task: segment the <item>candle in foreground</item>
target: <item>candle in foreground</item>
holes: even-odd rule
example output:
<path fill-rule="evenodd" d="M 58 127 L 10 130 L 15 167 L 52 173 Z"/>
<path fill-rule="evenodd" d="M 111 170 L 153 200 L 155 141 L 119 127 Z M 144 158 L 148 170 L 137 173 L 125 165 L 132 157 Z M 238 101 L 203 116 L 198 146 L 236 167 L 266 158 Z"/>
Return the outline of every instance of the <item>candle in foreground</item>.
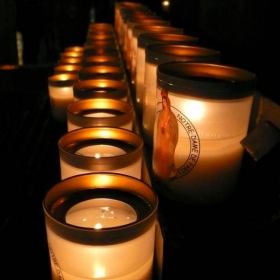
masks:
<path fill-rule="evenodd" d="M 158 199 L 153 189 L 142 181 L 138 179 L 120 174 L 108 173 L 91 173 L 76 176 L 62 180 L 50 189 L 44 198 L 43 205 L 51 269 L 52 280 L 62 279 L 69 280 L 104 279 L 121 280 L 151 280 L 153 275 L 153 267 L 155 247 L 155 238 L 157 215 Z"/>
<path fill-rule="evenodd" d="M 214 204 L 223 202 L 230 198 L 236 189 L 244 150 L 240 143 L 247 133 L 256 80 L 255 75 L 245 70 L 221 65 L 196 62 L 181 62 L 177 61 L 162 64 L 158 66 L 157 75 L 157 103 L 153 145 L 153 174 L 160 192 L 172 199 L 186 204 Z"/>

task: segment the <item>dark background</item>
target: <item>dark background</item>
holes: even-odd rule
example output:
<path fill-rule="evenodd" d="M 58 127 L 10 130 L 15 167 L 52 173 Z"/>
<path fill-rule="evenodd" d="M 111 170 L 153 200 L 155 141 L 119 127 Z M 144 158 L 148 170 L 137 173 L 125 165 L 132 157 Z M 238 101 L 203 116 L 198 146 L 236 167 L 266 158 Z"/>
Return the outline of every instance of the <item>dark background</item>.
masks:
<path fill-rule="evenodd" d="M 23 34 L 24 52 L 24 67 L 15 73 L 0 70 L 0 107 L 3 118 L 0 134 L 0 141 L 2 152 L 0 159 L 1 179 L 1 233 L 2 273 L 9 279 L 18 279 L 23 278 L 49 280 L 49 266 L 42 208 L 42 200 L 47 190 L 59 180 L 59 169 L 57 141 L 66 131 L 66 127 L 51 119 L 46 78 L 51 75 L 61 52 L 66 46 L 83 45 L 88 25 L 91 19 L 90 11 L 93 6 L 95 13 L 95 22 L 114 22 L 114 0 L 0 0 L 0 65 L 9 64 L 17 64 L 16 41 L 15 32 L 19 30 Z M 161 219 L 165 237 L 164 280 L 176 279 L 227 278 L 231 276 L 254 278 L 264 275 L 265 279 L 272 279 L 271 275 L 279 276 L 280 226 L 279 220 L 280 212 L 279 190 L 280 186 L 279 167 L 280 143 L 258 162 L 254 162 L 249 155 L 245 154 L 238 193 L 228 204 L 215 207 L 196 207 L 184 208 L 161 197 Z M 173 26 L 183 27 L 186 34 L 199 37 L 200 45 L 217 49 L 221 51 L 223 63 L 253 71 L 257 76 L 259 89 L 263 95 L 280 104 L 280 96 L 278 88 L 278 64 L 279 42 L 278 44 L 279 13 L 276 0 L 171 0 L 169 12 L 162 12 L 160 0 L 140 1 L 158 14 L 171 21 Z"/>

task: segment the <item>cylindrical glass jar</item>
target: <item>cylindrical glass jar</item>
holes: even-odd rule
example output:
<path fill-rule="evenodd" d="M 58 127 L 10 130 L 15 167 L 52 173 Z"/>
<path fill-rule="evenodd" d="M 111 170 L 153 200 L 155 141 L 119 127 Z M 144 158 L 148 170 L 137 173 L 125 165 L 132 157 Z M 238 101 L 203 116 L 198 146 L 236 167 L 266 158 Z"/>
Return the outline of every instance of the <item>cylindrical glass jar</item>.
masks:
<path fill-rule="evenodd" d="M 67 118 L 66 111 L 67 107 L 70 103 L 74 101 L 73 87 L 77 80 L 78 80 L 78 76 L 74 74 L 56 74 L 48 77 L 48 90 L 50 102 L 51 109 L 51 113 L 54 118 L 55 119 L 62 122 L 66 122 Z"/>
<path fill-rule="evenodd" d="M 142 18 L 138 19 L 133 18 L 128 20 L 126 24 L 126 33 L 124 34 L 125 38 L 125 44 L 126 44 L 124 56 L 127 66 L 128 70 L 131 71 L 132 53 L 133 27 L 137 25 L 159 25 L 170 26 L 172 22 L 159 18 L 161 19 L 155 18 L 149 18 L 152 16 L 147 16 L 147 18 L 141 19 Z"/>
<path fill-rule="evenodd" d="M 155 191 L 142 181 L 132 177 L 121 174 L 116 174 L 108 173 L 95 173 L 78 175 L 61 181 L 50 189 L 43 200 L 43 207 L 49 252 L 52 280 L 64 279 L 68 280 L 97 279 L 110 279 L 145 280 L 152 279 L 155 244 L 155 237 L 157 222 L 158 199 Z"/>
<path fill-rule="evenodd" d="M 214 204 L 223 202 L 230 198 L 236 189 L 244 150 L 240 142 L 247 134 L 253 98 L 256 91 L 256 76 L 248 71 L 223 65 L 197 62 L 183 62 L 177 61 L 162 64 L 157 67 L 156 115 L 154 131 L 153 148 L 153 158 L 152 162 L 154 180 L 158 183 L 154 184 L 162 194 L 177 201 L 189 204 Z"/>
<path fill-rule="evenodd" d="M 133 108 L 131 104 L 127 102 L 120 100 L 104 98 L 94 98 L 92 99 L 86 99 L 75 101 L 68 105 L 67 110 L 67 123 L 68 131 L 84 127 L 101 126 L 114 127 L 118 127 L 130 130 L 132 131 L 133 125 Z"/>
<path fill-rule="evenodd" d="M 170 23 L 166 22 L 168 23 L 164 23 L 157 25 L 137 25 L 132 28 L 132 50 L 131 71 L 131 82 L 135 89 L 136 70 L 137 58 L 137 54 L 138 38 L 140 34 L 145 33 L 166 33 L 183 34 L 184 29 L 167 25 Z M 139 107 L 137 100 L 136 101 L 136 108 Z"/>
<path fill-rule="evenodd" d="M 197 46 L 190 46 L 178 44 L 162 44 L 160 45 L 150 45 L 146 47 L 145 52 L 145 66 L 144 81 L 145 85 L 143 95 L 142 118 L 143 136 L 146 143 L 151 146 L 153 145 L 153 137 L 155 117 L 156 95 L 157 81 L 156 76 L 156 72 L 158 65 L 169 62 L 174 61 L 192 61 L 214 63 L 220 63 L 220 52 L 216 50 Z M 185 36 L 183 35 L 176 35 L 179 36 Z"/>
<path fill-rule="evenodd" d="M 136 58 L 137 58 L 136 65 L 135 89 L 136 98 L 137 102 L 137 107 L 138 113 L 142 115 L 143 99 L 144 86 L 145 66 L 145 53 L 146 47 L 150 45 L 161 44 L 174 44 L 195 45 L 199 42 L 197 37 L 180 34 L 164 33 L 141 33 L 138 37 L 137 53 Z"/>
<path fill-rule="evenodd" d="M 104 98 L 117 99 L 125 101 L 129 100 L 128 99 L 129 89 L 127 83 L 122 81 L 106 79 L 88 79 L 90 80 L 77 81 L 73 87 L 74 101 L 82 99 L 93 98 Z"/>
<path fill-rule="evenodd" d="M 106 171 L 128 175 L 137 178 L 141 179 L 142 173 L 143 139 L 137 134 L 132 131 L 125 129 L 113 127 L 86 127 L 70 131 L 65 134 L 60 138 L 58 143 L 60 160 L 61 179 L 84 173 L 97 172 L 102 172 Z"/>

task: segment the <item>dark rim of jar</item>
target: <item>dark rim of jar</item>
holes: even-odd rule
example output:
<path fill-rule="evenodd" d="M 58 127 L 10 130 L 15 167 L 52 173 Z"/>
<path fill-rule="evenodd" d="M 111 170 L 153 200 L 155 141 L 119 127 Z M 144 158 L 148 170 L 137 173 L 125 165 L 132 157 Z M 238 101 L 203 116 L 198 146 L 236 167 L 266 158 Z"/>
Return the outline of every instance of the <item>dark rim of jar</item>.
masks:
<path fill-rule="evenodd" d="M 195 61 L 208 62 L 219 63 L 221 55 L 220 51 L 208 48 L 201 47 L 195 46 L 191 46 L 180 44 L 159 44 L 155 45 L 150 45 L 145 48 L 145 61 L 153 64 L 158 65 L 164 63 L 175 61 Z"/>
<path fill-rule="evenodd" d="M 70 165 L 82 169 L 92 170 L 96 172 L 123 168 L 136 162 L 142 158 L 144 142 L 141 136 L 134 132 L 126 129 L 113 127 L 85 127 L 70 131 L 69 131 L 60 138 L 58 142 L 59 153 L 61 159 Z M 86 156 L 75 153 L 82 146 L 90 146 L 92 141 L 105 142 L 112 142 L 117 147 L 125 145 L 129 146 L 131 150 L 124 154 L 110 157 L 103 157 L 97 158 L 90 156 Z"/>
<path fill-rule="evenodd" d="M 58 235 L 72 242 L 90 245 L 109 245 L 127 241 L 139 237 L 149 230 L 155 223 L 157 216 L 158 202 L 158 198 L 154 190 L 146 183 L 136 178 L 126 175 L 107 172 L 102 172 L 98 173 L 91 173 L 73 176 L 60 181 L 48 191 L 43 201 L 43 207 L 46 224 Z M 135 222 L 121 226 L 101 229 L 96 229 L 81 227 L 69 224 L 56 218 L 54 214 L 57 208 L 67 201 L 68 197 L 73 196 L 81 192 L 85 191 L 89 193 L 96 191 L 96 190 L 105 193 L 115 191 L 126 193 L 142 199 L 146 202 L 146 208 L 144 213 L 138 213 L 139 217 Z M 121 200 L 120 196 L 116 197 Z"/>
<path fill-rule="evenodd" d="M 225 65 L 217 64 L 194 62 L 188 62 L 176 61 L 161 64 L 157 66 L 157 86 L 171 92 L 199 98 L 214 99 L 236 99 L 254 95 L 256 84 L 256 75 L 247 70 Z"/>

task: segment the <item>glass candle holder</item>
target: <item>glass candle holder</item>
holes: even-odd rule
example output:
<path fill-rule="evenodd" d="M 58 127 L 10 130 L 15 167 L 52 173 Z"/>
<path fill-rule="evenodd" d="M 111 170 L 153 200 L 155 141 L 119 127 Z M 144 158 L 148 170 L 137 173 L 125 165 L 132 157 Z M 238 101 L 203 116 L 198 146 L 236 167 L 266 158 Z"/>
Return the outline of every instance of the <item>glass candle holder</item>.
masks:
<path fill-rule="evenodd" d="M 147 46 L 151 45 L 168 44 L 175 44 L 196 45 L 198 42 L 198 38 L 196 37 L 181 34 L 159 33 L 141 33 L 138 37 L 137 53 L 136 58 L 137 58 L 136 65 L 135 89 L 136 98 L 138 114 L 142 115 L 144 85 L 145 69 L 145 51 Z"/>
<path fill-rule="evenodd" d="M 128 101 L 129 88 L 127 83 L 122 81 L 107 79 L 91 79 L 87 80 L 82 80 L 76 82 L 73 87 L 74 101 L 90 98 L 103 98 L 116 99 L 126 101 Z"/>
<path fill-rule="evenodd" d="M 51 273 L 52 280 L 62 279 L 67 280 L 98 279 L 106 279 L 147 280 L 152 279 L 155 244 L 155 237 L 158 206 L 158 199 L 153 189 L 138 179 L 120 174 L 106 173 L 93 173 L 74 176 L 61 181 L 55 185 L 47 192 L 42 204 L 43 208 L 49 253 Z"/>
<path fill-rule="evenodd" d="M 78 75 L 78 74 L 82 67 L 81 65 L 67 64 L 69 65 L 64 64 L 66 65 L 59 65 L 54 67 L 54 74 L 68 74 L 66 73 L 71 74 Z"/>
<path fill-rule="evenodd" d="M 163 194 L 176 201 L 193 205 L 217 204 L 222 203 L 231 198 L 237 187 L 240 168 L 244 150 L 240 142 L 245 137 L 247 133 L 254 93 L 256 92 L 256 76 L 251 72 L 241 69 L 223 65 L 197 62 L 181 62 L 177 61 L 162 64 L 157 67 L 157 75 L 156 116 L 155 122 L 153 145 L 153 175 L 156 182 L 155 186 L 160 186 L 158 190 Z"/>
<path fill-rule="evenodd" d="M 156 95 L 157 82 L 156 73 L 157 67 L 161 64 L 174 61 L 190 61 L 214 63 L 219 63 L 221 54 L 218 50 L 211 49 L 197 46 L 189 46 L 181 44 L 162 44 L 160 45 L 148 45 L 145 50 L 145 59 L 144 82 L 145 85 L 143 94 L 142 117 L 143 136 L 147 144 L 151 146 L 153 145 L 153 138 L 155 117 Z M 184 36 L 179 34 L 176 36 Z"/>
<path fill-rule="evenodd" d="M 120 56 L 118 47 L 115 45 L 106 45 L 96 46 L 92 44 L 93 45 L 86 45 L 85 49 L 84 47 L 83 55 L 84 57 L 88 56 L 99 55 L 113 55 L 118 57 Z"/>
<path fill-rule="evenodd" d="M 95 98 L 93 99 L 86 99 L 75 101 L 68 105 L 67 110 L 67 123 L 68 131 L 84 127 L 101 126 L 114 127 L 118 127 L 130 130 L 132 131 L 133 125 L 133 108 L 131 104 L 127 102 L 120 100 L 104 98 Z"/>
<path fill-rule="evenodd" d="M 117 42 L 116 39 L 115 34 L 111 33 L 112 34 L 102 33 L 98 33 L 96 34 L 88 34 L 86 38 L 86 40 L 84 44 L 85 48 L 96 46 L 101 46 L 99 47 L 106 46 L 117 46 Z"/>
<path fill-rule="evenodd" d="M 132 176 L 141 179 L 142 171 L 143 143 L 143 139 L 137 134 L 131 131 L 124 129 L 112 127 L 86 127 L 74 130 L 68 132 L 60 138 L 58 143 L 60 159 L 61 179 L 84 173 L 108 171 Z"/>
<path fill-rule="evenodd" d="M 70 103 L 74 101 L 73 87 L 76 81 L 78 80 L 78 76 L 74 74 L 56 74 L 48 77 L 48 90 L 51 108 L 51 111 L 53 118 L 64 123 L 67 119 L 66 112 L 67 107 Z"/>
<path fill-rule="evenodd" d="M 140 34 L 149 32 L 150 33 L 167 33 L 182 34 L 184 29 L 176 27 L 170 26 L 169 27 L 169 22 L 164 23 L 164 22 L 158 25 L 137 25 L 132 28 L 132 47 L 131 51 L 132 55 L 131 66 L 131 82 L 135 89 L 136 70 L 137 60 L 137 56 L 138 38 Z M 139 108 L 139 104 L 136 99 L 136 109 L 138 109 Z"/>
<path fill-rule="evenodd" d="M 59 66 L 60 65 L 81 65 L 82 58 L 80 57 L 78 58 L 69 57 L 65 58 L 62 58 L 57 61 L 57 65 Z"/>
<path fill-rule="evenodd" d="M 96 65 L 98 66 L 94 66 L 82 67 L 78 73 L 80 81 L 81 80 L 98 79 L 108 79 L 121 81 L 125 81 L 125 73 L 123 68 L 122 67 L 114 66 L 100 65 Z"/>

